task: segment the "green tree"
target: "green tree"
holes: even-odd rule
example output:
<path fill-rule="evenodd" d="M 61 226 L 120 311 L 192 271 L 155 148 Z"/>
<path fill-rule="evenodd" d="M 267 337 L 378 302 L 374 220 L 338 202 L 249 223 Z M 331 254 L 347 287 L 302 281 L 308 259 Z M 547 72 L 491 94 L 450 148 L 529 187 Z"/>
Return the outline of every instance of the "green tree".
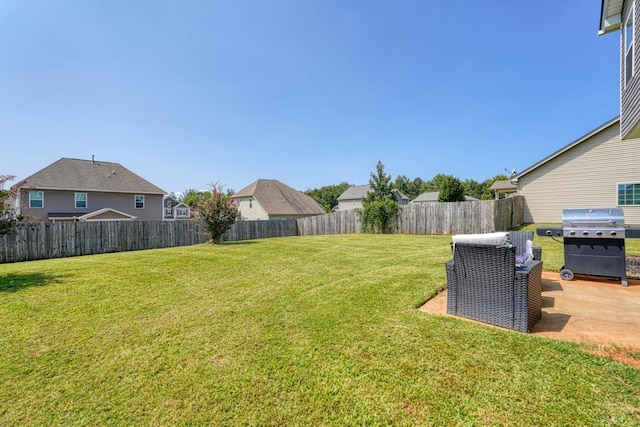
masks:
<path fill-rule="evenodd" d="M 232 199 L 226 194 L 221 191 L 223 189 L 213 186 L 209 197 L 205 198 L 201 205 L 199 212 L 199 216 L 200 220 L 204 225 L 211 237 L 210 242 L 215 244 L 220 243 L 222 237 L 225 232 L 230 229 L 235 222 L 238 216 L 238 210 Z"/>
<path fill-rule="evenodd" d="M 463 189 L 465 195 L 473 197 L 478 199 L 482 199 L 484 189 L 484 185 L 472 179 L 467 179 L 462 182 Z"/>
<path fill-rule="evenodd" d="M 319 203 L 327 213 L 331 212 L 334 207 L 338 205 L 338 197 L 352 185 L 346 182 L 342 182 L 337 185 L 331 185 L 305 191 L 305 193 L 311 197 Z"/>
<path fill-rule="evenodd" d="M 438 200 L 440 202 L 455 202 L 464 201 L 464 189 L 459 179 L 455 177 L 451 176 L 447 176 L 442 182 L 440 186 Z"/>
<path fill-rule="evenodd" d="M 190 188 L 185 191 L 179 199 L 179 201 L 191 207 L 197 207 L 202 205 L 207 198 L 211 197 L 211 191 L 195 190 L 197 189 Z M 212 188 L 216 188 L 216 186 L 212 185 Z"/>
<path fill-rule="evenodd" d="M 363 200 L 363 207 L 360 212 L 363 232 L 382 233 L 388 233 L 393 231 L 399 210 L 399 206 L 392 192 L 391 177 L 384 172 L 384 165 L 379 160 L 376 167 L 376 173 L 372 173 L 369 181 L 370 191 Z"/>
<path fill-rule="evenodd" d="M 435 175 L 432 179 L 426 182 L 424 186 L 424 192 L 433 192 L 440 191 L 443 182 L 453 176 L 440 173 Z"/>
<path fill-rule="evenodd" d="M 422 187 L 426 184 L 422 179 L 418 177 L 413 180 L 410 179 L 404 175 L 400 175 L 394 180 L 393 187 L 408 197 L 412 200 L 424 192 Z"/>
<path fill-rule="evenodd" d="M 363 202 L 372 201 L 395 200 L 392 192 L 391 177 L 385 173 L 384 166 L 381 161 L 378 161 L 376 168 L 376 173 L 371 173 L 369 181 L 370 189 L 363 201 Z"/>
<path fill-rule="evenodd" d="M 11 204 L 16 194 L 14 189 L 5 189 L 5 185 L 10 181 L 12 181 L 15 177 L 11 175 L 0 175 L 0 235 L 8 234 L 12 232 L 14 225 L 25 218 L 17 214 L 15 209 Z"/>

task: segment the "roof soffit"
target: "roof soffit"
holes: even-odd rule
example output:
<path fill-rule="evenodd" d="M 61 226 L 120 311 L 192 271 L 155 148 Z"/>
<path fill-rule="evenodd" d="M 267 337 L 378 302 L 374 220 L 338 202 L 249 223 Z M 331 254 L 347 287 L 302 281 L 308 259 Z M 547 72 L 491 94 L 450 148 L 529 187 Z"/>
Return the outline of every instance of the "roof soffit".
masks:
<path fill-rule="evenodd" d="M 623 8 L 624 0 L 602 0 L 601 6 L 600 27 L 598 33 L 600 35 L 615 31 L 620 29 L 621 15 Z"/>

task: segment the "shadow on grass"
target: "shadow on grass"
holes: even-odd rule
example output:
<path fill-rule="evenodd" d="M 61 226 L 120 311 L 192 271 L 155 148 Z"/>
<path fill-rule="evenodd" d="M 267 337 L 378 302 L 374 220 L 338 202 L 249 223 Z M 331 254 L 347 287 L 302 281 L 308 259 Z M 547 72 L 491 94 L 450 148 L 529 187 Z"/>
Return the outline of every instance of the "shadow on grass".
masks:
<path fill-rule="evenodd" d="M 254 240 L 247 240 L 243 241 L 226 241 L 221 243 L 221 244 L 226 245 L 246 245 L 255 244 L 260 243 Z"/>
<path fill-rule="evenodd" d="M 16 292 L 31 287 L 45 286 L 55 281 L 54 276 L 41 273 L 30 273 L 28 274 L 14 274 L 0 275 L 0 292 Z"/>

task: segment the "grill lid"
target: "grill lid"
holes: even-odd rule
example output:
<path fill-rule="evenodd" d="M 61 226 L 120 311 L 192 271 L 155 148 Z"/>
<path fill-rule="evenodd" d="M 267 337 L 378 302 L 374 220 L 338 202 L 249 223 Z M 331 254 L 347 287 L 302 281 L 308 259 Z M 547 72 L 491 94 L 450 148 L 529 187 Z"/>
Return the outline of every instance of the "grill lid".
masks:
<path fill-rule="evenodd" d="M 570 227 L 574 228 L 579 227 L 589 227 L 624 228 L 624 214 L 622 208 L 594 208 L 592 209 L 563 209 L 562 219 L 563 227 Z"/>

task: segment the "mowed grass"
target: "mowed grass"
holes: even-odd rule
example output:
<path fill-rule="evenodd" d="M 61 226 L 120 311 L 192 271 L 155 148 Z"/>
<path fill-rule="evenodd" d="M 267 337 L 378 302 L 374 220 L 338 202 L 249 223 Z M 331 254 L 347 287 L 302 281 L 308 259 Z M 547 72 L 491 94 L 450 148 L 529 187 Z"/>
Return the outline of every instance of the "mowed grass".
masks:
<path fill-rule="evenodd" d="M 345 235 L 285 238 L 102 255 L 0 265 L 0 425 L 262 425 L 640 425 L 640 371 L 589 353 L 586 347 L 489 327 L 450 317 L 431 315 L 416 309 L 446 285 L 444 262 L 450 258 L 449 236 Z"/>

